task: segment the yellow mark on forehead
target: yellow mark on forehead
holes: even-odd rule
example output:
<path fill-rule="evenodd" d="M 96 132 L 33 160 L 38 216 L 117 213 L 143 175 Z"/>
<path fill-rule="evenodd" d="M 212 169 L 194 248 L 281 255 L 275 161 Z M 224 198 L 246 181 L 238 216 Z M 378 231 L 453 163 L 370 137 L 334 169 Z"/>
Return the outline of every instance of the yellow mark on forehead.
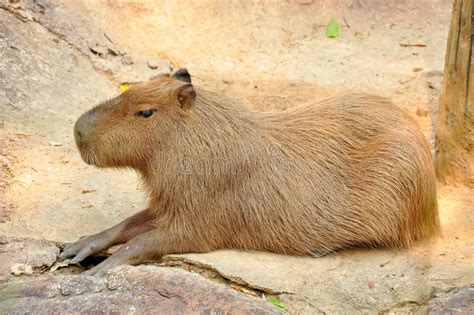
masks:
<path fill-rule="evenodd" d="M 129 88 L 130 87 L 126 84 L 120 84 L 119 86 L 119 90 L 122 92 L 124 92 L 128 90 Z"/>

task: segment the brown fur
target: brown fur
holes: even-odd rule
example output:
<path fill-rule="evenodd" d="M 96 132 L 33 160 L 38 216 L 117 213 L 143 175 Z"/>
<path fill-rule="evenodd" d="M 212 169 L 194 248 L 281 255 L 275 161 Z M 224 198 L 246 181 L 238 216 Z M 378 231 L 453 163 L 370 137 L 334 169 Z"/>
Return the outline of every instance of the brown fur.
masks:
<path fill-rule="evenodd" d="M 76 125 L 86 139 L 77 143 L 85 162 L 102 167 L 129 167 L 141 172 L 150 196 L 148 214 L 153 217 L 152 224 L 161 234 L 173 236 L 173 243 L 159 253 L 202 252 L 223 248 L 252 249 L 299 255 L 325 252 L 355 246 L 369 246 L 406 247 L 416 240 L 431 236 L 439 228 L 434 170 L 428 145 L 418 126 L 410 117 L 384 98 L 361 94 L 337 96 L 315 103 L 276 113 L 262 113 L 245 110 L 224 97 L 196 88 L 196 99 L 184 97 L 187 106 L 181 106 L 179 94 L 188 83 L 163 75 L 146 82 L 137 84 L 113 100 L 103 103 L 82 116 Z M 158 111 L 150 118 L 136 117 L 135 112 L 152 108 Z"/>

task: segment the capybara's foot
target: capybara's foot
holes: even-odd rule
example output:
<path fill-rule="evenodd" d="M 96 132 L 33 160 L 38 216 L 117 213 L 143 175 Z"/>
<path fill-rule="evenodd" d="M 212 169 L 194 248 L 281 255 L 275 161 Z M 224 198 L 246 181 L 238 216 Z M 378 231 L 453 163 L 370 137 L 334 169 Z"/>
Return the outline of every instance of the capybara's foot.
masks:
<path fill-rule="evenodd" d="M 121 265 L 125 265 L 125 264 L 129 263 L 125 256 L 121 255 L 117 253 L 115 253 L 99 264 L 92 268 L 83 272 L 82 274 L 84 275 L 91 276 L 96 276 L 100 277 L 104 275 L 108 270 Z"/>
<path fill-rule="evenodd" d="M 165 248 L 167 244 L 159 242 L 159 238 L 155 237 L 158 235 L 157 231 L 150 231 L 139 235 L 134 238 L 120 247 L 115 253 L 99 264 L 91 269 L 84 272 L 85 275 L 94 276 L 103 276 L 108 270 L 121 265 L 130 264 L 138 264 L 150 260 L 152 257 L 161 255 L 158 249 L 162 249 L 163 244 Z"/>
<path fill-rule="evenodd" d="M 153 218 L 147 208 L 114 226 L 100 233 L 93 235 L 81 237 L 78 241 L 68 245 L 59 256 L 59 260 L 63 260 L 72 257 L 71 263 L 77 263 L 89 256 L 104 250 L 114 245 L 121 244 L 127 242 L 134 237 L 140 234 L 148 231 L 154 228 L 150 222 Z"/>
<path fill-rule="evenodd" d="M 113 237 L 104 231 L 104 232 L 93 235 L 85 236 L 82 237 L 77 241 L 67 245 L 63 251 L 58 257 L 59 260 L 64 260 L 64 259 L 73 257 L 70 263 L 78 263 L 86 258 L 91 255 L 99 252 L 106 249 L 112 245 Z"/>

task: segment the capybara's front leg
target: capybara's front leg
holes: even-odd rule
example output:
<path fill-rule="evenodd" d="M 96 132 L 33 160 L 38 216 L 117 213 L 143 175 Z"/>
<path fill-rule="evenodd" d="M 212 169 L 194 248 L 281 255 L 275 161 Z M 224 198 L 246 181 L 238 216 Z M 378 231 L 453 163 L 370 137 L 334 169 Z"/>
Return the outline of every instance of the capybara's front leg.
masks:
<path fill-rule="evenodd" d="M 90 275 L 101 276 L 108 270 L 117 266 L 128 264 L 136 265 L 137 264 L 153 260 L 153 259 L 169 253 L 182 253 L 191 251 L 196 252 L 201 251 L 197 248 L 192 248 L 191 243 L 180 237 L 176 237 L 171 233 L 165 233 L 156 229 L 155 229 L 139 235 L 134 238 L 125 244 L 116 252 L 101 263 L 93 268 L 84 272 L 85 275 Z"/>
<path fill-rule="evenodd" d="M 148 209 L 136 214 L 126 219 L 120 223 L 100 233 L 94 235 L 84 236 L 77 241 L 68 245 L 59 256 L 59 260 L 63 260 L 70 257 L 73 257 L 71 261 L 73 263 L 77 263 L 91 255 L 106 249 L 114 245 L 125 243 L 134 237 L 155 228 L 152 224 L 153 217 Z"/>

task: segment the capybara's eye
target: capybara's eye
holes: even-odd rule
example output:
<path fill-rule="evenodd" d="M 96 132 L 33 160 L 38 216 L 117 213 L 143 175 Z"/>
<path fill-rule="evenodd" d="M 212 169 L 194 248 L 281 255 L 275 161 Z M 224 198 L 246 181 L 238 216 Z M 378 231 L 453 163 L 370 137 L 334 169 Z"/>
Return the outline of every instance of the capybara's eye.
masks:
<path fill-rule="evenodd" d="M 135 115 L 136 116 L 142 117 L 144 118 L 148 118 L 152 116 L 156 111 L 156 109 L 146 109 L 148 110 L 140 111 L 136 112 Z"/>

